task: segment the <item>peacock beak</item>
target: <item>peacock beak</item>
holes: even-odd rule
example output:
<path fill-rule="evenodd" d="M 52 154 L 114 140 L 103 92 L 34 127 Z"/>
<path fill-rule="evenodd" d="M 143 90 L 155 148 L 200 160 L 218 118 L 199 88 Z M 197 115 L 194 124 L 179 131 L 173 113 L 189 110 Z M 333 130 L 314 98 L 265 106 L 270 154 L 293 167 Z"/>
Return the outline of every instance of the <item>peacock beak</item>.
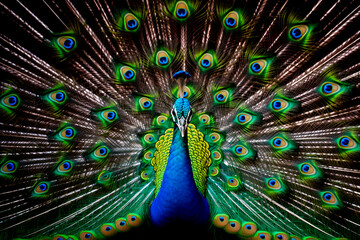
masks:
<path fill-rule="evenodd" d="M 187 122 L 185 118 L 184 117 L 180 117 L 182 118 L 178 119 L 177 125 L 181 133 L 181 136 L 184 137 L 185 135 L 185 134 L 187 127 Z"/>

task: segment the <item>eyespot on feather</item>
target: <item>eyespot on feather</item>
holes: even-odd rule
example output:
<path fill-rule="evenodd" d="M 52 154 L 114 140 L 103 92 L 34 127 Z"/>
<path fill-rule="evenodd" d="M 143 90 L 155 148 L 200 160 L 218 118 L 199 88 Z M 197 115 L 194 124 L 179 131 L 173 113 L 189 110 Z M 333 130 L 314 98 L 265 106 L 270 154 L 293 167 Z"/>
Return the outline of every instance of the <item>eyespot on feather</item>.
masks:
<path fill-rule="evenodd" d="M 199 121 L 203 124 L 207 125 L 209 124 L 211 119 L 209 115 L 207 114 L 203 114 L 199 116 Z"/>
<path fill-rule="evenodd" d="M 271 109 L 276 112 L 282 111 L 286 109 L 289 105 L 288 101 L 284 100 L 285 99 L 276 98 L 272 100 L 271 105 Z"/>
<path fill-rule="evenodd" d="M 199 61 L 199 66 L 206 69 L 212 68 L 214 64 L 214 57 L 213 55 L 209 53 L 206 53 L 202 55 Z"/>
<path fill-rule="evenodd" d="M 233 151 L 236 156 L 246 156 L 249 152 L 249 150 L 243 145 L 238 145 L 240 144 L 236 145 L 233 147 Z"/>
<path fill-rule="evenodd" d="M 271 236 L 269 232 L 261 231 L 257 231 L 253 237 L 249 237 L 248 240 L 271 240 Z"/>
<path fill-rule="evenodd" d="M 161 50 L 157 52 L 156 57 L 156 62 L 158 66 L 162 67 L 166 67 L 171 63 L 171 59 L 169 55 L 166 51 L 162 50 Z"/>
<path fill-rule="evenodd" d="M 223 22 L 223 24 L 227 27 L 231 29 L 234 29 L 238 27 L 239 26 L 239 22 L 240 18 L 238 13 L 235 11 L 231 11 L 224 17 Z"/>
<path fill-rule="evenodd" d="M 179 20 L 183 20 L 189 17 L 190 15 L 190 11 L 188 6 L 186 2 L 184 1 L 178 1 L 176 4 L 174 12 L 174 14 Z"/>
<path fill-rule="evenodd" d="M 70 36 L 62 36 L 57 38 L 56 42 L 65 52 L 69 52 L 74 49 L 76 48 L 77 44 L 76 39 L 74 37 Z"/>
<path fill-rule="evenodd" d="M 94 232 L 92 231 L 82 231 L 80 234 L 80 240 L 96 240 L 96 236 Z"/>
<path fill-rule="evenodd" d="M 267 187 L 272 188 L 270 189 L 274 189 L 277 190 L 282 188 L 280 187 L 282 187 L 280 182 L 275 178 L 269 178 L 267 181 Z"/>
<path fill-rule="evenodd" d="M 237 115 L 237 119 L 239 123 L 239 124 L 243 125 L 248 123 L 252 120 L 252 116 L 250 114 L 246 113 L 240 113 Z"/>
<path fill-rule="evenodd" d="M 240 228 L 239 234 L 243 236 L 250 236 L 255 234 L 257 230 L 257 227 L 255 223 L 251 222 L 244 222 L 243 224 L 242 222 L 241 230 Z"/>
<path fill-rule="evenodd" d="M 229 216 L 226 214 L 218 214 L 214 216 L 213 221 L 214 226 L 219 228 L 223 228 L 228 224 L 229 220 Z"/>
<path fill-rule="evenodd" d="M 75 130 L 74 128 L 70 126 L 65 126 L 67 127 L 62 128 L 59 133 L 59 137 L 64 140 L 72 140 L 75 136 L 76 131 Z"/>
<path fill-rule="evenodd" d="M 141 178 L 146 181 L 149 180 L 150 176 L 148 175 L 150 175 L 148 171 L 149 170 L 144 169 L 144 171 L 143 169 L 140 175 Z"/>
<path fill-rule="evenodd" d="M 288 143 L 284 138 L 280 137 L 277 137 L 273 138 L 272 142 L 272 146 L 275 148 L 277 148 L 282 149 L 287 147 L 288 145 Z"/>
<path fill-rule="evenodd" d="M 324 95 L 326 96 L 334 94 L 340 91 L 341 90 L 341 86 L 339 84 L 332 82 L 324 82 L 321 86 L 321 90 Z"/>
<path fill-rule="evenodd" d="M 274 232 L 273 235 L 274 240 L 289 240 L 289 235 L 283 232 Z"/>
<path fill-rule="evenodd" d="M 69 239 L 68 236 L 62 234 L 58 234 L 54 236 L 52 240 L 68 240 Z"/>
<path fill-rule="evenodd" d="M 15 172 L 16 171 L 18 166 L 17 162 L 16 162 L 12 160 L 7 160 L 9 161 L 4 162 L 1 167 L 1 173 L 7 175 L 7 174 L 11 174 Z"/>
<path fill-rule="evenodd" d="M 215 167 L 211 167 L 209 173 L 210 171 L 210 176 L 214 177 L 218 175 L 219 174 L 219 170 L 218 166 L 213 166 Z"/>
<path fill-rule="evenodd" d="M 249 69 L 250 73 L 257 75 L 261 74 L 267 67 L 268 64 L 266 60 L 264 59 L 257 59 L 259 60 L 252 61 L 249 66 Z"/>
<path fill-rule="evenodd" d="M 50 186 L 50 183 L 49 182 L 41 181 L 42 182 L 38 182 L 35 186 L 33 190 L 33 196 L 37 197 L 38 196 L 42 196 L 46 194 L 49 190 Z"/>
<path fill-rule="evenodd" d="M 12 109 L 16 109 L 20 104 L 20 99 L 18 95 L 14 93 L 10 93 L 12 94 L 5 95 L 1 100 L 1 104 L 6 107 Z"/>
<path fill-rule="evenodd" d="M 149 110 L 151 109 L 153 104 L 152 100 L 146 97 L 141 97 L 139 100 L 139 104 L 142 110 Z"/>
<path fill-rule="evenodd" d="M 56 90 L 48 94 L 50 100 L 57 104 L 61 104 L 65 102 L 67 98 L 66 92 L 63 90 Z"/>
<path fill-rule="evenodd" d="M 131 228 L 131 226 L 130 226 L 125 218 L 119 218 L 115 221 L 115 225 L 118 231 L 122 232 L 126 232 L 130 230 Z"/>
<path fill-rule="evenodd" d="M 140 26 L 140 22 L 139 20 L 134 14 L 130 13 L 126 13 L 124 16 L 125 29 L 128 31 L 136 31 Z"/>
<path fill-rule="evenodd" d="M 115 224 L 110 223 L 106 223 L 104 224 L 100 227 L 100 231 L 103 236 L 107 237 L 111 237 L 117 234 L 117 231 L 115 226 L 113 225 Z"/>
<path fill-rule="evenodd" d="M 126 219 L 128 223 L 131 227 L 137 227 L 141 225 L 143 221 L 141 216 L 135 213 L 130 213 L 128 214 L 127 215 Z"/>
<path fill-rule="evenodd" d="M 309 31 L 309 27 L 306 25 L 297 25 L 292 27 L 291 27 L 289 31 L 289 34 L 292 40 L 298 41 L 302 39 L 306 36 Z"/>
<path fill-rule="evenodd" d="M 229 91 L 227 90 L 221 90 L 217 92 L 214 96 L 214 98 L 217 103 L 226 103 L 228 101 L 229 95 Z"/>
<path fill-rule="evenodd" d="M 347 149 L 351 149 L 356 147 L 357 145 L 356 143 L 351 137 L 347 136 L 344 136 L 340 137 L 338 141 L 338 145 L 340 148 Z"/>
<path fill-rule="evenodd" d="M 228 223 L 224 228 L 224 229 L 227 233 L 234 234 L 238 232 L 239 232 L 239 231 L 241 227 L 241 226 L 240 222 L 234 219 L 229 219 Z"/>

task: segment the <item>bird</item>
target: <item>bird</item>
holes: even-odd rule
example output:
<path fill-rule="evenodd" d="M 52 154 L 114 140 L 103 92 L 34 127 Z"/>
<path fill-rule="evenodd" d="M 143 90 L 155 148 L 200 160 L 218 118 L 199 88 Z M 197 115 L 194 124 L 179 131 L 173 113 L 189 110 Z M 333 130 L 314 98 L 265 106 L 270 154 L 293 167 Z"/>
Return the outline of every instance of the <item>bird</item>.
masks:
<path fill-rule="evenodd" d="M 358 1 L 221 0 L 91 0 L 87 1 L 59 0 L 25 1 L 1 1 L 0 62 L 1 75 L 0 92 L 0 239 L 29 240 L 75 240 L 156 238 L 276 240 L 360 240 L 360 75 L 360 34 L 359 27 L 360 5 Z"/>

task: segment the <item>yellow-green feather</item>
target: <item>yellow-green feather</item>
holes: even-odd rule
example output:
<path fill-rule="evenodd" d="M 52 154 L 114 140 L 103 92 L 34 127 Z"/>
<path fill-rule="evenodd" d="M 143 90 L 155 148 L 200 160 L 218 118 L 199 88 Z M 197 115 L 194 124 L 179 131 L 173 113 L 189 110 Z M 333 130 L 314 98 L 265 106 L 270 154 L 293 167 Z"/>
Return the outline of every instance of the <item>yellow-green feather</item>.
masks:
<path fill-rule="evenodd" d="M 208 169 L 211 164 L 211 160 L 210 156 L 209 145 L 204 139 L 204 135 L 200 131 L 196 129 L 195 125 L 189 124 L 187 129 L 188 145 L 190 159 L 195 183 L 199 191 L 204 194 L 206 190 L 206 181 L 208 174 Z M 165 131 L 165 134 L 161 136 L 156 144 L 155 143 L 156 152 L 154 153 L 154 157 L 151 161 L 152 166 L 154 167 L 155 175 L 155 195 L 156 197 L 160 189 L 165 171 L 168 161 L 171 146 L 173 138 L 173 128 L 170 128 Z"/>
<path fill-rule="evenodd" d="M 194 180 L 199 191 L 204 195 L 206 190 L 206 182 L 208 174 L 208 169 L 212 162 L 210 156 L 209 145 L 204 139 L 204 134 L 196 129 L 195 125 L 189 124 L 187 131 L 189 154 L 191 162 Z"/>
<path fill-rule="evenodd" d="M 156 151 L 155 151 L 153 159 L 151 161 L 152 166 L 154 167 L 155 175 L 155 195 L 156 197 L 160 189 L 168 160 L 170 152 L 170 148 L 172 143 L 173 135 L 173 128 L 170 128 L 165 131 L 165 134 L 161 136 L 155 145 Z"/>

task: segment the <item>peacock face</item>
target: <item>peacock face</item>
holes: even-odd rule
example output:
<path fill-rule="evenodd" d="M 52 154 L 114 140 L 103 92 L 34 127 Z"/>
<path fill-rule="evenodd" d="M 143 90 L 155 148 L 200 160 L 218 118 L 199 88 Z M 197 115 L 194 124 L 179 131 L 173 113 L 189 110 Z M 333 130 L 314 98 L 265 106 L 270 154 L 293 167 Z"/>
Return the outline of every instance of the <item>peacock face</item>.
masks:
<path fill-rule="evenodd" d="M 171 114 L 174 122 L 177 126 L 181 132 L 181 136 L 184 137 L 187 126 L 190 122 L 192 117 L 192 112 L 191 108 L 190 103 L 187 99 L 183 98 L 180 98 L 175 101 Z"/>

